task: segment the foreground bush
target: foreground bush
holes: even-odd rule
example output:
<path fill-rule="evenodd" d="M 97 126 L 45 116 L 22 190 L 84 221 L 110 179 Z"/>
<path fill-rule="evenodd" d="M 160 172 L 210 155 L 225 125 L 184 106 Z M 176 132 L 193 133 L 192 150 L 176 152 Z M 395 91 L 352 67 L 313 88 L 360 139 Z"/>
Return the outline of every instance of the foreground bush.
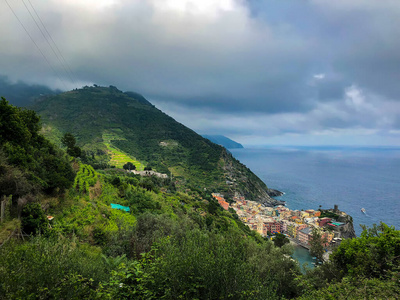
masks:
<path fill-rule="evenodd" d="M 296 265 L 291 259 L 284 256 L 282 249 L 276 247 L 271 243 L 258 244 L 251 239 L 239 238 L 234 231 L 226 235 L 194 229 L 190 231 L 186 231 L 183 236 L 175 235 L 166 237 L 153 244 L 150 251 L 142 255 L 142 259 L 121 265 L 117 271 L 113 271 L 110 281 L 102 285 L 101 295 L 114 299 L 257 299 L 279 299 L 283 296 L 290 297 L 297 295 L 297 288 L 294 279 L 298 273 L 298 269 Z"/>
<path fill-rule="evenodd" d="M 96 288 L 101 280 L 105 280 L 107 277 L 106 269 L 98 249 L 87 245 L 81 245 L 73 240 L 69 240 L 61 238 L 57 239 L 49 239 L 42 237 L 35 237 L 28 242 L 10 241 L 0 248 L 0 299 L 86 299 L 94 297 Z"/>

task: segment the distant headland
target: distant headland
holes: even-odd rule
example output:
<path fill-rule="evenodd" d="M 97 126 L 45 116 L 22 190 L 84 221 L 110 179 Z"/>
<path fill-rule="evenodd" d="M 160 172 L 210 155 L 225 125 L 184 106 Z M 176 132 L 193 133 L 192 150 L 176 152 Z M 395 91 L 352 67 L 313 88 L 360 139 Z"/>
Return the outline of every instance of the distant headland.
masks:
<path fill-rule="evenodd" d="M 226 137 L 222 135 L 202 135 L 203 137 L 208 139 L 214 143 L 222 146 L 228 149 L 236 149 L 245 148 L 241 144 Z"/>

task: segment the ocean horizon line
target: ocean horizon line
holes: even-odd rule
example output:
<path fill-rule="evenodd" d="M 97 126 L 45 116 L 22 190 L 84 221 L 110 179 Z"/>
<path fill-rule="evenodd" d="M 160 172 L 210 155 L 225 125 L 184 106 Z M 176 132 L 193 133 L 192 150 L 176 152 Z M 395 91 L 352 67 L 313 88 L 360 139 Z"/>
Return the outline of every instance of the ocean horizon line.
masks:
<path fill-rule="evenodd" d="M 270 149 L 296 149 L 313 150 L 311 149 L 320 150 L 377 150 L 400 150 L 400 145 L 288 145 L 271 144 L 259 145 L 249 145 L 243 144 L 244 148 L 250 150 L 255 149 L 253 150 Z"/>

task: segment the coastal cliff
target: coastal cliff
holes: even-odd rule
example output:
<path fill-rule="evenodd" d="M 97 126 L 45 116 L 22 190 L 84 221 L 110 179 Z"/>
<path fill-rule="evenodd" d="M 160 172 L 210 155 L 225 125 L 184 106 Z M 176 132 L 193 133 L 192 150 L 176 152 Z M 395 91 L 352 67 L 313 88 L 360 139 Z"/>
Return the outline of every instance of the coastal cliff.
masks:
<path fill-rule="evenodd" d="M 268 191 L 267 192 L 270 197 L 275 197 L 282 196 L 284 193 L 275 189 L 268 189 Z"/>
<path fill-rule="evenodd" d="M 346 214 L 345 216 L 341 216 L 341 214 L 338 218 L 338 221 L 346 224 L 339 228 L 340 233 L 342 238 L 347 239 L 352 238 L 356 238 L 356 235 L 353 224 L 353 218 L 349 215 Z"/>
<path fill-rule="evenodd" d="M 281 196 L 283 193 L 279 191 L 271 189 L 248 168 L 232 156 L 228 151 L 224 150 L 222 153 L 223 167 L 225 178 L 229 188 L 227 192 L 228 196 L 232 198 L 236 195 L 239 194 L 243 196 L 247 199 L 261 203 L 266 206 L 272 207 L 278 205 L 285 205 L 284 201 L 277 200 L 271 197 L 277 196 Z"/>
<path fill-rule="evenodd" d="M 334 221 L 339 222 L 338 226 L 332 228 L 337 233 L 338 237 L 345 239 L 354 238 L 356 238 L 356 236 L 353 224 L 353 219 L 351 216 L 344 212 L 339 210 L 337 206 L 335 204 L 335 208 L 331 209 L 321 210 L 322 215 L 330 218 Z"/>

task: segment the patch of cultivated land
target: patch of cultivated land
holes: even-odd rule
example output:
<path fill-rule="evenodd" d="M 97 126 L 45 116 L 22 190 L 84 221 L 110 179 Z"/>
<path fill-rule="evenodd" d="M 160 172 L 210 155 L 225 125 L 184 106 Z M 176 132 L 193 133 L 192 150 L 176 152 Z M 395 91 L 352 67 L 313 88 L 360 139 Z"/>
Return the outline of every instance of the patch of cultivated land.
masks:
<path fill-rule="evenodd" d="M 113 145 L 111 143 L 112 140 L 125 140 L 125 138 L 123 138 L 114 133 L 107 132 L 102 134 L 102 136 L 104 143 L 111 155 L 111 157 L 110 164 L 115 166 L 118 168 L 122 168 L 124 164 L 128 163 L 126 162 L 131 162 L 136 166 L 136 170 L 143 171 L 145 166 L 134 158 L 130 156 L 126 153 L 117 148 Z"/>

